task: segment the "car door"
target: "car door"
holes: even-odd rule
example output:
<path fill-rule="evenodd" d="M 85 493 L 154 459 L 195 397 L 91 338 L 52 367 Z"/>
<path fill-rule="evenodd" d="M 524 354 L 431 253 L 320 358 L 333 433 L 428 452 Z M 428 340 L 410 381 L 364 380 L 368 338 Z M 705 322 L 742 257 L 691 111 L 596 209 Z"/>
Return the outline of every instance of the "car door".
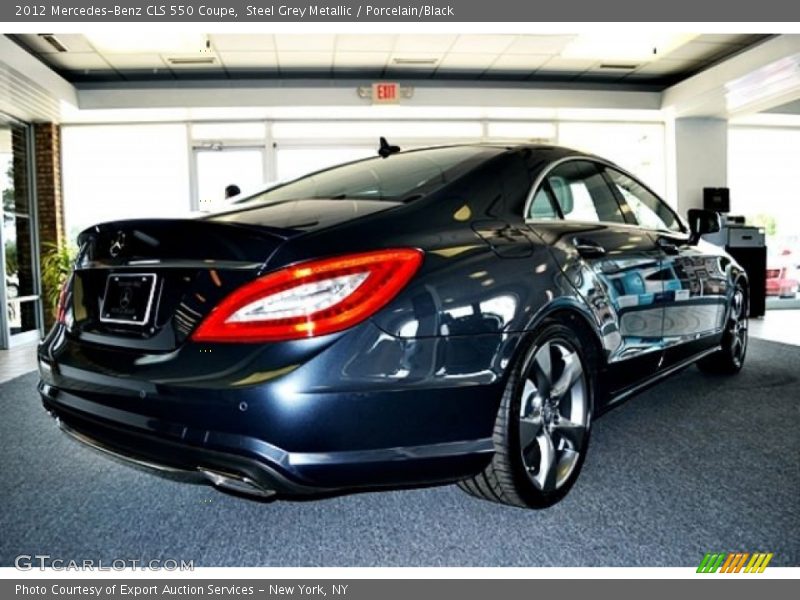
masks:
<path fill-rule="evenodd" d="M 721 265 L 722 254 L 708 243 L 691 244 L 689 233 L 676 214 L 667 204 L 634 178 L 613 167 L 605 167 L 604 172 L 625 211 L 629 211 L 637 223 L 649 232 L 662 253 L 659 275 L 663 286 L 663 295 L 657 300 L 664 308 L 663 340 L 665 348 L 662 369 L 683 362 L 717 344 L 724 316 L 727 280 Z"/>
<path fill-rule="evenodd" d="M 662 252 L 648 233 L 633 222 L 626 213 L 602 172 L 602 167 L 592 160 L 570 159 L 555 164 L 540 175 L 529 200 L 526 217 L 530 227 L 548 243 L 570 286 L 592 311 L 598 324 L 609 367 L 609 393 L 619 392 L 636 384 L 657 370 L 661 359 L 663 320 L 663 307 L 656 302 L 663 291 L 663 282 L 658 277 Z"/>

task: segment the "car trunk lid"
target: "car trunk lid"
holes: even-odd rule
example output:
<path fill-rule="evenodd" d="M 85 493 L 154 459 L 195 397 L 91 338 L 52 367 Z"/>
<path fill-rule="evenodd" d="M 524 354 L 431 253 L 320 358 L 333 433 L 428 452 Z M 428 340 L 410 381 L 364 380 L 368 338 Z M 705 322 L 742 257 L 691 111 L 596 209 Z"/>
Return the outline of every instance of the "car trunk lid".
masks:
<path fill-rule="evenodd" d="M 79 237 L 80 251 L 72 284 L 70 333 L 88 342 L 156 351 L 171 350 L 181 344 L 199 322 L 229 292 L 262 273 L 275 249 L 288 239 L 303 232 L 292 229 L 195 219 L 163 219 L 108 222 L 86 230 Z"/>
<path fill-rule="evenodd" d="M 77 336 L 83 341 L 145 351 L 170 351 L 181 345 L 205 316 L 230 292 L 275 266 L 269 261 L 282 244 L 296 237 L 397 206 L 391 202 L 360 200 L 311 199 L 262 205 L 244 205 L 197 218 L 135 220 L 107 222 L 85 230 L 79 237 L 80 250 L 72 286 L 69 335 Z"/>

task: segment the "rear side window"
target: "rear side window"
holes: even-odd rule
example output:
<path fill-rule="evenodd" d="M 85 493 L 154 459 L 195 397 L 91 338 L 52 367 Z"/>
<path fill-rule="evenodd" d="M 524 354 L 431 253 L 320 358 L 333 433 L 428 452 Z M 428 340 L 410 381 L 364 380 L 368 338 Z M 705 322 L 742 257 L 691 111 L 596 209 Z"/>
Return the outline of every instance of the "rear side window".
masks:
<path fill-rule="evenodd" d="M 545 186 L 540 186 L 530 205 L 528 219 L 547 220 L 555 220 L 560 218 L 552 202 L 549 194 Z"/>
<path fill-rule="evenodd" d="M 591 162 L 575 160 L 563 163 L 550 172 L 546 180 L 558 204 L 565 219 L 579 221 L 625 223 L 625 219 L 620 206 L 597 166 Z"/>
<path fill-rule="evenodd" d="M 638 224 L 649 229 L 678 232 L 682 231 L 680 223 L 674 212 L 660 199 L 635 180 L 612 168 L 606 168 L 605 170 L 610 180 L 623 199 Z"/>

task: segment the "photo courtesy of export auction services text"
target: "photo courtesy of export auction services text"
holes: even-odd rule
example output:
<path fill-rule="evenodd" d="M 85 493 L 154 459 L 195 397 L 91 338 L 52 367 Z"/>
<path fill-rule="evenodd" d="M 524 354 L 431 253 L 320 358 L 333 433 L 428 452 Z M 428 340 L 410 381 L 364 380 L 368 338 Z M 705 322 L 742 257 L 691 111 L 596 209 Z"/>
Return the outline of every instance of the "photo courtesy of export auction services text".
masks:
<path fill-rule="evenodd" d="M 76 598 L 112 596 L 118 595 L 134 598 L 147 598 L 171 596 L 191 597 L 206 596 L 250 596 L 258 594 L 267 594 L 271 596 L 318 596 L 322 597 L 333 596 L 347 596 L 349 584 L 335 583 L 309 585 L 305 584 L 282 585 L 276 584 L 247 585 L 231 584 L 209 584 L 201 585 L 168 583 L 156 585 L 105 584 L 89 585 L 56 583 L 58 584 L 15 584 L 15 596 L 39 596 L 50 595 Z"/>

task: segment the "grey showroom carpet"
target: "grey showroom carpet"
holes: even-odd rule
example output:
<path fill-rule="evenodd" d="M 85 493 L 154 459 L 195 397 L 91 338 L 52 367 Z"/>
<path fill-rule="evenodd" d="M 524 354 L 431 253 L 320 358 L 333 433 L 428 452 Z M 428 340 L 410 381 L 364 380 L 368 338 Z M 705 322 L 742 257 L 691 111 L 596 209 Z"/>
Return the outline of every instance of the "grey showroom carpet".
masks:
<path fill-rule="evenodd" d="M 35 388 L 34 373 L 0 385 L 0 496 L 0 566 L 10 566 L 18 554 L 47 554 L 60 559 L 194 560 L 196 566 L 695 566 L 706 552 L 758 551 L 775 553 L 772 565 L 800 566 L 800 348 L 753 340 L 745 370 L 733 379 L 705 376 L 693 367 L 597 420 L 590 451 L 580 480 L 564 502 L 546 511 L 526 511 L 479 501 L 452 487 L 352 495 L 314 501 L 254 502 L 219 493 L 206 486 L 177 483 L 119 464 L 66 438 L 42 409 Z"/>

